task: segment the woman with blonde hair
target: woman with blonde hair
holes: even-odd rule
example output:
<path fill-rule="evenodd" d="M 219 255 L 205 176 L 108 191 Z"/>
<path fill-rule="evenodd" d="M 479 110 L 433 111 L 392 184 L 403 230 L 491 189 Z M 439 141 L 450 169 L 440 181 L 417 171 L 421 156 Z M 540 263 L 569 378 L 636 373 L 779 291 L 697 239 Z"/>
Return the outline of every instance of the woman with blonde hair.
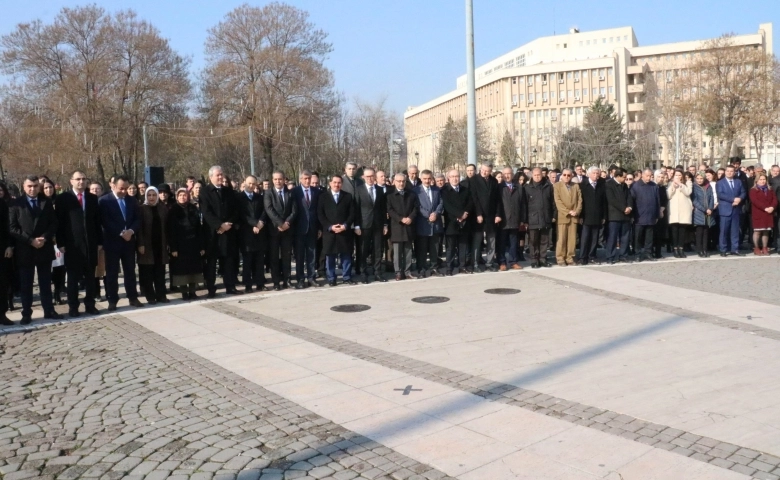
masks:
<path fill-rule="evenodd" d="M 769 255 L 768 249 L 769 235 L 773 228 L 774 218 L 774 213 L 778 205 L 778 200 L 773 189 L 769 187 L 767 177 L 765 173 L 761 173 L 756 177 L 754 187 L 749 190 L 753 231 L 754 254 L 758 256 L 763 255 Z"/>
<path fill-rule="evenodd" d="M 676 170 L 666 189 L 668 200 L 668 209 L 669 229 L 671 234 L 673 253 L 676 258 L 686 258 L 683 248 L 688 228 L 692 224 L 693 206 L 691 199 L 692 187 L 690 180 L 686 182 L 686 179 L 682 171 Z"/>

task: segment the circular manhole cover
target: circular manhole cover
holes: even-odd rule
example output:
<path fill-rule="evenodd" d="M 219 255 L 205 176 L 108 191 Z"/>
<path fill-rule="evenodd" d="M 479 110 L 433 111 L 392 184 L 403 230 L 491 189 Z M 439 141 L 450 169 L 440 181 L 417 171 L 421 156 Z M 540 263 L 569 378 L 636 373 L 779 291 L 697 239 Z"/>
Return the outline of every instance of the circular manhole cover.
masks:
<path fill-rule="evenodd" d="M 412 299 L 413 302 L 425 304 L 432 304 L 448 302 L 450 300 L 448 297 L 438 296 L 424 296 L 420 297 L 416 297 Z"/>
<path fill-rule="evenodd" d="M 344 305 L 339 305 L 331 307 L 331 311 L 346 313 L 352 313 L 365 311 L 370 309 L 371 307 L 367 305 L 359 304 L 346 304 Z"/>
<path fill-rule="evenodd" d="M 494 289 L 489 289 L 485 290 L 485 293 L 491 294 L 502 295 L 510 295 L 520 293 L 520 289 L 504 288 L 492 288 Z"/>

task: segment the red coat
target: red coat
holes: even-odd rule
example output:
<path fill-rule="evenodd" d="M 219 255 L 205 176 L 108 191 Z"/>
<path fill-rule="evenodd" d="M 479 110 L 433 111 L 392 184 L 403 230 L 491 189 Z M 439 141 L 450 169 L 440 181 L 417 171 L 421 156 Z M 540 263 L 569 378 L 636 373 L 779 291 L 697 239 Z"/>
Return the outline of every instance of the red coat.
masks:
<path fill-rule="evenodd" d="M 773 228 L 774 218 L 774 213 L 767 213 L 764 209 L 771 207 L 777 210 L 778 204 L 778 200 L 774 191 L 770 187 L 765 192 L 757 188 L 752 188 L 748 191 L 751 204 L 751 210 L 753 226 L 754 229 L 762 229 Z"/>

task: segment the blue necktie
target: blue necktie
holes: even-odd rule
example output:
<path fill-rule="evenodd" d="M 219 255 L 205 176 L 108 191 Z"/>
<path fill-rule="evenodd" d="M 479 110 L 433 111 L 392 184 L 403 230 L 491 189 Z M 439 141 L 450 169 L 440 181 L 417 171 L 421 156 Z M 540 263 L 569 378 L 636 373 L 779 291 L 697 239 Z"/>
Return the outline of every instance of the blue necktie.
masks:
<path fill-rule="evenodd" d="M 125 200 L 122 198 L 121 198 L 117 201 L 119 201 L 119 206 L 124 220 L 125 219 L 126 221 L 126 209 Z"/>

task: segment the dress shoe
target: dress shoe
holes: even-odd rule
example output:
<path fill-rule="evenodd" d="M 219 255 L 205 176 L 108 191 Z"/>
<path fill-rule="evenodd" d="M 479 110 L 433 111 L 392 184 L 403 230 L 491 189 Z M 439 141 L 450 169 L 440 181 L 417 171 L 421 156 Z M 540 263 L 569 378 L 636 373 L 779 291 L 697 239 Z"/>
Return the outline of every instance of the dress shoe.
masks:
<path fill-rule="evenodd" d="M 453 271 L 451 269 L 447 269 L 446 272 L 446 276 L 451 276 L 453 275 Z"/>
<path fill-rule="evenodd" d="M 25 325 L 32 323 L 32 319 L 31 316 L 23 316 L 21 320 L 20 324 Z"/>
<path fill-rule="evenodd" d="M 148 298 L 147 300 L 147 304 L 150 305 L 155 305 L 157 304 L 157 300 L 153 299 L 149 300 Z M 132 307 L 132 302 L 131 305 Z"/>
<path fill-rule="evenodd" d="M 395 280 L 397 281 L 401 281 L 403 278 L 404 277 L 400 274 L 398 272 L 395 276 Z"/>
<path fill-rule="evenodd" d="M 281 286 L 282 290 L 290 288 L 289 287 L 289 286 L 288 282 L 283 282 Z"/>
<path fill-rule="evenodd" d="M 54 311 L 49 312 L 44 314 L 44 319 L 61 320 L 65 317 L 55 311 Z"/>
<path fill-rule="evenodd" d="M 615 260 L 609 260 L 606 262 L 610 265 L 614 265 L 616 263 Z"/>
<path fill-rule="evenodd" d="M 117 304 L 115 303 L 109 302 L 108 309 L 108 311 L 112 312 L 117 310 Z"/>
<path fill-rule="evenodd" d="M 216 291 L 208 291 L 207 296 L 208 299 L 211 299 L 216 298 Z"/>
<path fill-rule="evenodd" d="M 443 276 L 439 270 L 437 269 L 433 269 L 430 274 L 430 276 L 435 277 L 441 277 Z"/>
<path fill-rule="evenodd" d="M 366 285 L 370 283 L 367 276 L 363 276 L 361 280 L 361 283 Z"/>
<path fill-rule="evenodd" d="M 735 251 L 731 253 L 731 255 L 736 256 L 741 256 L 739 257 L 745 256 L 745 254 L 738 251 Z"/>
<path fill-rule="evenodd" d="M 244 292 L 247 293 L 252 293 L 253 291 L 253 287 L 251 286 L 246 286 Z"/>
<path fill-rule="evenodd" d="M 541 261 L 541 266 L 548 268 L 551 268 L 552 266 L 552 264 L 550 262 L 546 261 L 542 262 Z"/>
<path fill-rule="evenodd" d="M 144 305 L 141 301 L 137 299 L 134 299 L 129 301 L 129 305 L 136 308 L 142 308 L 145 306 Z"/>
<path fill-rule="evenodd" d="M 522 270 L 523 267 L 522 266 L 518 264 L 513 264 L 511 268 L 514 270 Z"/>
<path fill-rule="evenodd" d="M 7 317 L 5 314 L 0 314 L 0 325 L 8 326 L 12 326 L 16 324 L 15 323 L 9 319 Z"/>
<path fill-rule="evenodd" d="M 687 258 L 687 256 L 684 251 L 683 249 L 679 249 L 679 252 L 680 258 Z"/>
<path fill-rule="evenodd" d="M 722 257 L 726 257 L 729 255 L 725 252 L 721 252 L 720 255 Z"/>
<path fill-rule="evenodd" d="M 241 295 L 245 292 L 235 289 L 237 288 L 231 288 L 226 290 L 226 294 L 229 295 Z"/>
<path fill-rule="evenodd" d="M 709 251 L 706 251 L 706 249 L 703 253 L 705 258 L 709 258 L 710 256 L 710 255 Z"/>
<path fill-rule="evenodd" d="M 377 281 L 383 283 L 387 283 L 388 280 L 382 276 L 377 275 L 376 277 L 375 275 L 375 281 Z"/>
<path fill-rule="evenodd" d="M 301 281 L 300 281 L 296 283 L 295 289 L 300 290 L 304 289 L 305 287 L 303 282 Z"/>
<path fill-rule="evenodd" d="M 533 264 L 532 262 L 531 268 L 536 269 L 540 268 L 541 266 L 541 262 L 534 262 Z"/>
<path fill-rule="evenodd" d="M 278 291 L 280 291 L 282 289 L 280 284 L 275 284 L 273 288 L 273 290 Z"/>
<path fill-rule="evenodd" d="M 170 301 L 167 297 L 163 297 L 163 298 L 158 300 L 159 303 L 163 303 L 165 304 L 170 303 Z"/>
<path fill-rule="evenodd" d="M 501 264 L 499 268 L 499 271 L 507 271 L 507 266 L 505 264 Z"/>
<path fill-rule="evenodd" d="M 473 269 L 470 268 L 466 268 L 465 271 L 465 273 L 469 274 L 473 274 L 474 273 Z"/>
<path fill-rule="evenodd" d="M 403 276 L 408 279 L 416 279 L 419 277 L 411 272 L 403 274 L 405 275 Z"/>
<path fill-rule="evenodd" d="M 328 282 L 328 283 L 330 287 L 334 287 L 337 286 L 337 282 L 335 279 Z"/>
<path fill-rule="evenodd" d="M 69 317 L 72 318 L 76 318 L 81 316 L 79 315 L 81 315 L 77 309 L 69 309 L 68 314 Z"/>
<path fill-rule="evenodd" d="M 350 279 L 344 281 L 344 283 L 346 283 L 350 285 L 358 285 L 358 282 L 350 278 Z"/>
<path fill-rule="evenodd" d="M 85 309 L 85 313 L 91 315 L 98 315 L 101 313 L 100 310 L 93 306 L 91 307 L 86 307 Z"/>

